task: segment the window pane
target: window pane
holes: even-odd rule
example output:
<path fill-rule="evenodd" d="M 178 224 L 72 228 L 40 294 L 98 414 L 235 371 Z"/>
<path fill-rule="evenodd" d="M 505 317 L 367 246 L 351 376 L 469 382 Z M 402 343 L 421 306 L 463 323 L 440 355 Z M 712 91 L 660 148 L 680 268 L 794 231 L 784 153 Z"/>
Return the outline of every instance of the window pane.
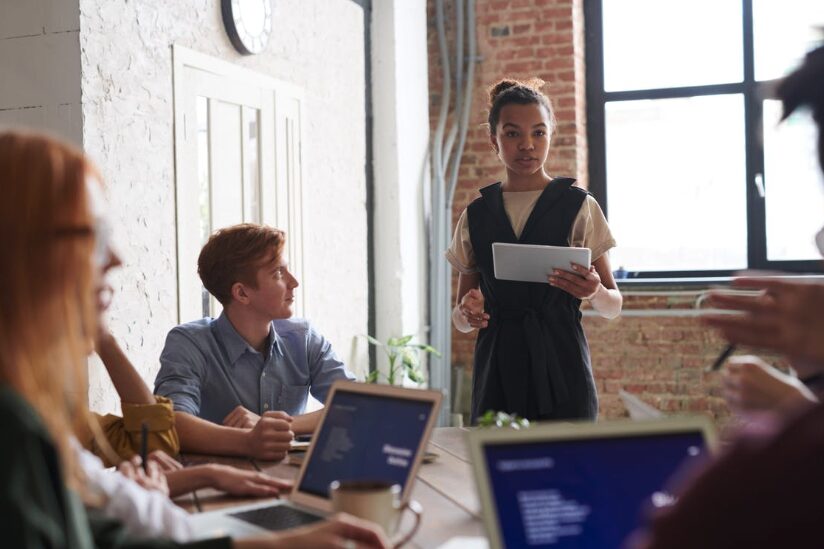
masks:
<path fill-rule="evenodd" d="M 782 77 L 798 65 L 806 52 L 810 50 L 821 42 L 821 28 L 824 24 L 824 2 L 820 0 L 753 0 L 755 63 L 755 75 L 757 80 L 768 80 Z"/>
<path fill-rule="evenodd" d="M 197 172 L 199 193 L 198 200 L 200 215 L 200 236 L 201 244 L 205 243 L 211 232 L 211 212 L 210 173 L 208 99 L 199 95 L 196 99 L 197 131 Z M 210 315 L 210 294 L 201 284 L 200 288 L 201 296 L 201 312 L 204 317 Z"/>
<path fill-rule="evenodd" d="M 694 0 L 687 2 L 675 2 L 656 0 L 603 0 L 604 68 L 605 91 L 662 88 L 740 82 L 743 78 L 742 60 L 743 56 L 741 0 Z"/>
<path fill-rule="evenodd" d="M 607 191 L 609 222 L 618 244 L 610 260 L 615 267 L 622 266 L 629 271 L 675 271 L 740 269 L 747 267 L 743 97 L 738 94 L 677 99 L 613 102 L 606 104 Z"/>
<path fill-rule="evenodd" d="M 244 211 L 243 218 L 244 222 L 259 223 L 261 218 L 260 209 L 260 177 L 259 148 L 259 110 L 248 106 L 243 106 L 243 135 L 243 205 Z"/>
<path fill-rule="evenodd" d="M 807 260 L 821 258 L 814 243 L 814 235 L 824 223 L 824 184 L 817 158 L 817 135 L 814 123 L 808 112 L 798 112 L 779 125 L 781 106 L 779 101 L 764 101 L 764 147 L 766 202 L 767 260 Z"/>
<path fill-rule="evenodd" d="M 200 212 L 200 231 L 201 243 L 205 243 L 211 231 L 210 190 L 210 179 L 209 132 L 208 101 L 206 97 L 199 96 L 196 100 L 197 124 L 197 170 L 199 194 L 198 201 Z"/>

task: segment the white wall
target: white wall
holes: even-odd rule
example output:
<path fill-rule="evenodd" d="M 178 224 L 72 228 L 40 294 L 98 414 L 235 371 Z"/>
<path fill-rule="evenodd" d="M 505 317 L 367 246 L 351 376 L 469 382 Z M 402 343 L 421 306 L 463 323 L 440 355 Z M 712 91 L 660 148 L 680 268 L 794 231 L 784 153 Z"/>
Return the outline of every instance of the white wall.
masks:
<path fill-rule="evenodd" d="M 172 44 L 178 44 L 299 85 L 305 90 L 303 151 L 304 259 L 307 316 L 329 337 L 341 358 L 360 369 L 366 366 L 366 347 L 354 337 L 367 332 L 367 253 L 364 160 L 364 37 L 362 8 L 350 0 L 274 0 L 274 31 L 267 51 L 249 58 L 235 52 L 223 30 L 219 0 L 132 1 L 80 0 L 80 51 L 84 146 L 106 177 L 125 264 L 115 277 L 116 297 L 111 313 L 111 324 L 146 381 L 153 382 L 166 332 L 176 324 L 176 291 L 172 71 Z M 90 404 L 97 410 L 117 410 L 116 394 L 98 365 L 90 374 Z"/>
<path fill-rule="evenodd" d="M 429 140 L 427 28 L 425 0 L 381 0 L 373 2 L 372 41 L 374 126 L 373 131 L 375 198 L 375 238 L 376 329 L 378 338 L 384 341 L 390 336 L 416 334 L 420 341 L 428 341 L 426 310 L 426 240 L 423 222 L 423 190 L 428 181 L 427 153 Z"/>
<path fill-rule="evenodd" d="M 79 13 L 77 0 L 3 0 L 0 6 L 0 96 L 0 125 L 25 126 L 40 130 L 45 130 L 73 141 L 77 145 L 81 144 L 80 80 Z"/>

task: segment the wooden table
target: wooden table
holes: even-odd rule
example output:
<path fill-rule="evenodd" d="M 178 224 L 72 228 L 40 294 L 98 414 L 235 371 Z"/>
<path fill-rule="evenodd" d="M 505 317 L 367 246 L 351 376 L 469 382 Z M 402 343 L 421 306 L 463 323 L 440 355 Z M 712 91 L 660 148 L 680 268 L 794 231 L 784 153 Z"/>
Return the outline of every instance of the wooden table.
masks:
<path fill-rule="evenodd" d="M 464 441 L 464 428 L 435 428 L 430 441 L 429 450 L 439 455 L 433 463 L 421 465 L 411 497 L 424 507 L 421 525 L 413 541 L 413 546 L 429 548 L 437 547 L 455 536 L 483 536 L 484 532 L 468 454 Z M 251 459 L 187 454 L 182 457 L 186 466 L 202 463 L 218 463 L 262 471 L 274 476 L 289 479 L 295 479 L 299 471 L 298 467 L 289 464 L 289 457 L 281 462 L 269 462 Z M 175 502 L 192 512 L 210 511 L 224 507 L 250 503 L 258 500 L 228 496 L 212 489 L 202 489 Z M 406 520 L 400 529 L 408 527 Z"/>

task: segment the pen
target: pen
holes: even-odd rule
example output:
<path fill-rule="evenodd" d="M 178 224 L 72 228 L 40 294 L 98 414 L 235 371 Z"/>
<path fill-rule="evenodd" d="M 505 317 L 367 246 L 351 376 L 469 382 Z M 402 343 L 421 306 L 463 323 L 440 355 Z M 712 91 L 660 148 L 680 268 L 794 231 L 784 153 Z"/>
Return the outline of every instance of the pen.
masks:
<path fill-rule="evenodd" d="M 144 421 L 141 426 L 141 435 L 140 452 L 141 462 L 144 473 L 148 473 L 147 469 L 147 465 L 148 427 L 147 422 Z"/>
<path fill-rule="evenodd" d="M 736 350 L 736 346 L 733 344 L 728 344 L 725 348 L 720 354 L 712 365 L 708 367 L 706 371 L 710 372 L 719 370 L 724 363 L 732 354 Z"/>

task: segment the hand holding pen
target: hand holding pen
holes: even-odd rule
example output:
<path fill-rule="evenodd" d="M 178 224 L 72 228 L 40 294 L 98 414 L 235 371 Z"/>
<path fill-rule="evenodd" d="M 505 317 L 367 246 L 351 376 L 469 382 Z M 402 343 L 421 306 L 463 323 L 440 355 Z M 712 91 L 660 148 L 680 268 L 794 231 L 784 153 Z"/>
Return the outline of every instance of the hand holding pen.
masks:
<path fill-rule="evenodd" d="M 705 324 L 718 330 L 732 344 L 751 346 L 783 354 L 793 360 L 803 360 L 824 363 L 824 314 L 824 283 L 783 279 L 778 277 L 744 277 L 733 279 L 732 288 L 739 290 L 749 290 L 757 293 L 746 295 L 726 295 L 712 292 L 708 299 L 709 304 L 715 308 L 727 311 L 736 311 L 741 314 L 708 314 L 701 319 Z"/>
<path fill-rule="evenodd" d="M 137 484 L 146 489 L 160 492 L 168 496 L 169 494 L 169 487 L 165 476 L 157 462 L 148 459 L 148 426 L 146 422 L 142 422 L 141 429 L 140 452 L 129 460 L 122 462 L 118 465 L 118 470 L 121 474 L 137 483 Z"/>

